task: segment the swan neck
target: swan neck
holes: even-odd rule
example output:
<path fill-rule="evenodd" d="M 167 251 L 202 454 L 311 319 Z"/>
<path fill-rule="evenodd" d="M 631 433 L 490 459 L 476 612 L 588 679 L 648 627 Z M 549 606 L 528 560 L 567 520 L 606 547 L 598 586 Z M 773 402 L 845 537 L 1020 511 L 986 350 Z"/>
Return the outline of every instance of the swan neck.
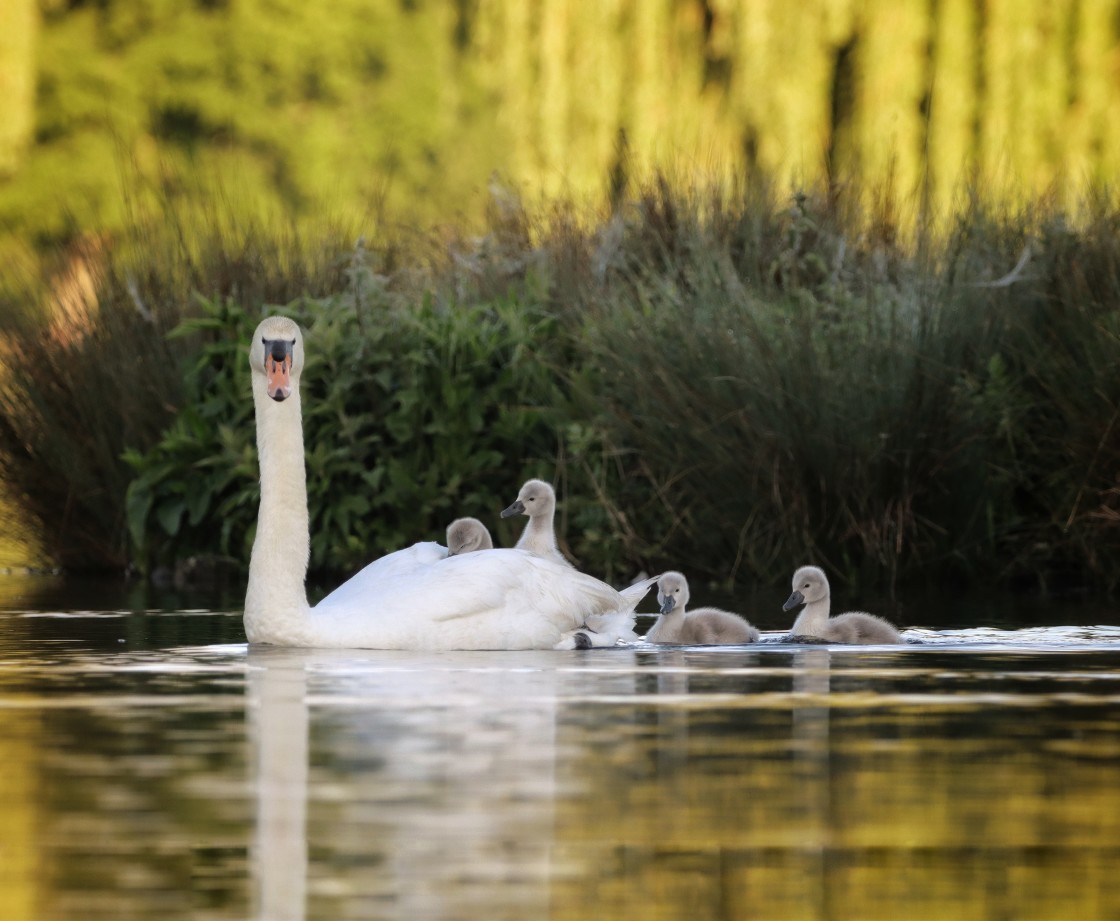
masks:
<path fill-rule="evenodd" d="M 830 616 L 830 598 L 826 596 L 825 598 L 806 604 L 792 626 L 792 635 L 816 636 L 825 626 Z"/>
<path fill-rule="evenodd" d="M 309 525 L 300 396 L 296 387 L 288 399 L 278 404 L 255 386 L 254 393 L 261 493 L 257 529 L 250 561 L 244 616 L 246 632 L 250 642 L 296 643 L 291 633 L 299 630 L 308 610 L 305 585 L 309 556 Z"/>
<path fill-rule="evenodd" d="M 536 554 L 541 555 L 557 550 L 553 524 L 553 514 L 530 517 L 521 537 L 516 545 L 517 549 L 524 549 Z"/>

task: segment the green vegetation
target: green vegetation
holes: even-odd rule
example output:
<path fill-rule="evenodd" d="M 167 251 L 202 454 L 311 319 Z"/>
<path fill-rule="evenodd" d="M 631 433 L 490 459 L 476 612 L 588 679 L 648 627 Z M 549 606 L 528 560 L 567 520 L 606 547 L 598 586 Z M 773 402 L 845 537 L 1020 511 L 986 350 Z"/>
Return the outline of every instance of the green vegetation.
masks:
<path fill-rule="evenodd" d="M 29 320 L 10 331 L 0 386 L 0 469 L 25 517 L 41 522 L 47 552 L 69 568 L 151 566 L 198 553 L 223 554 L 245 565 L 256 516 L 256 462 L 244 348 L 260 315 L 280 309 L 305 325 L 310 355 L 304 381 L 314 568 L 339 574 L 413 540 L 438 539 L 453 516 L 475 514 L 494 528 L 499 544 L 511 544 L 519 524 L 496 519 L 525 477 L 544 475 L 560 487 L 562 536 L 584 569 L 614 577 L 671 566 L 723 583 L 772 580 L 809 559 L 864 582 L 921 581 L 1111 589 L 1120 526 L 1120 207 L 1101 198 L 1076 219 L 1051 206 L 1013 213 L 972 205 L 945 235 L 924 234 L 906 243 L 888 206 L 866 213 L 860 195 L 776 197 L 754 184 L 733 195 L 660 179 L 598 220 L 573 208 L 527 209 L 508 191 L 496 190 L 483 236 L 417 236 L 354 246 L 354 228 L 326 227 L 315 237 L 213 214 L 210 224 L 185 226 L 174 211 L 134 234 L 145 246 L 89 254 L 89 296 L 79 312 L 55 288 L 51 325 Z"/>
<path fill-rule="evenodd" d="M 619 270 L 588 305 L 589 362 L 598 370 L 594 396 L 610 442 L 634 449 L 621 496 L 630 510 L 657 506 L 664 540 L 656 549 L 688 570 L 754 578 L 811 559 L 850 575 L 1052 584 L 1113 583 L 1105 548 L 1115 548 L 1120 435 L 1117 430 L 1120 252 L 1114 238 L 1120 214 L 1104 205 L 1077 231 L 1052 212 L 995 217 L 975 207 L 945 240 L 921 239 L 914 251 L 898 246 L 895 227 L 844 213 L 838 203 L 800 198 L 792 209 L 682 198 L 663 186 L 641 200 L 618 248 Z M 647 525 L 634 551 L 647 554 L 654 531 Z"/>
<path fill-rule="evenodd" d="M 188 198 L 207 183 L 253 206 L 296 216 L 378 209 L 388 197 L 399 220 L 436 219 L 429 200 L 437 186 L 442 215 L 462 208 L 496 161 L 502 138 L 485 119 L 476 125 L 481 101 L 470 72 L 461 73 L 449 37 L 456 17 L 452 5 L 427 3 L 379 4 L 350 0 L 332 4 L 330 17 L 314 6 L 289 0 L 225 0 L 68 3 L 43 0 L 40 27 L 31 15 L 13 21 L 12 40 L 34 66 L 27 83 L 38 88 L 34 97 L 0 95 L 0 123 L 34 122 L 32 143 L 5 151 L 0 133 L 0 170 L 8 163 L 9 182 L 0 182 L 0 228 L 12 234 L 5 245 L 53 246 L 92 231 L 119 231 L 139 213 L 159 213 L 166 195 Z"/>
<path fill-rule="evenodd" d="M 9 0 L 0 7 L 0 180 L 13 174 L 21 163 L 27 147 L 33 122 L 34 76 L 34 53 L 37 24 L 35 13 L 35 0 Z"/>
<path fill-rule="evenodd" d="M 314 569 L 354 571 L 380 553 L 424 537 L 439 538 L 452 519 L 466 513 L 491 519 L 518 487 L 517 474 L 536 455 L 550 457 L 556 445 L 552 432 L 560 390 L 547 365 L 558 362 L 555 321 L 537 305 L 509 300 L 446 306 L 425 296 L 416 304 L 397 304 L 364 265 L 357 264 L 345 291 L 327 298 L 298 300 L 282 310 L 307 329 L 308 361 L 304 377 L 306 455 Z M 129 520 L 136 546 L 161 552 L 217 552 L 247 561 L 259 502 L 255 437 L 245 349 L 262 312 L 205 302 L 201 319 L 182 324 L 178 334 L 204 334 L 205 344 L 191 373 L 187 405 L 154 451 L 127 456 L 138 474 L 129 491 Z"/>
<path fill-rule="evenodd" d="M 336 0 L 325 17 L 315 4 L 283 0 L 5 0 L 0 11 L 0 255 L 127 227 L 131 209 L 162 206 L 142 190 L 218 176 L 253 205 L 305 216 L 370 207 L 407 226 L 478 218 L 485 204 L 483 192 L 493 171 L 533 194 L 599 201 L 668 167 L 726 175 L 757 171 L 784 187 L 855 176 L 871 189 L 891 182 L 899 196 L 921 198 L 937 215 L 951 214 L 968 185 L 981 185 L 1012 205 L 1049 193 L 1071 208 L 1087 182 L 1108 182 L 1120 168 L 1120 130 L 1115 73 L 1118 0 L 900 3 L 895 0 L 811 0 L 801 3 L 668 0 L 469 2 Z"/>
<path fill-rule="evenodd" d="M 69 569 L 125 569 L 131 559 L 125 523 L 125 494 L 133 475 L 122 452 L 150 448 L 184 404 L 184 373 L 196 355 L 167 335 L 184 317 L 197 313 L 196 299 L 236 297 L 257 305 L 335 289 L 345 275 L 334 248 L 326 252 L 292 227 L 245 216 L 235 222 L 217 202 L 210 210 L 177 209 L 169 203 L 160 219 L 135 225 L 126 239 L 63 251 L 53 259 L 44 279 L 26 272 L 7 275 L 0 297 L 0 313 L 7 321 L 0 361 L 0 473 L 14 505 L 2 506 L 5 532 L 30 529 L 39 535 L 45 557 Z M 317 230 L 318 241 L 337 239 L 345 230 L 325 225 Z"/>

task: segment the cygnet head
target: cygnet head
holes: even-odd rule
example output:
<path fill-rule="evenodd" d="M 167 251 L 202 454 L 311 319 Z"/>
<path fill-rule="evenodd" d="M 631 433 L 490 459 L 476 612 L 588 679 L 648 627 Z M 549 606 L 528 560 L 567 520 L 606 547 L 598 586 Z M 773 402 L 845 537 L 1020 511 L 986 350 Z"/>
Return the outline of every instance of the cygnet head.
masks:
<path fill-rule="evenodd" d="M 253 378 L 254 391 L 260 390 L 271 399 L 277 402 L 285 401 L 298 386 L 298 382 L 304 363 L 304 353 L 302 335 L 298 325 L 290 319 L 282 316 L 272 316 L 264 320 L 258 325 L 251 342 L 249 355 Z"/>
<path fill-rule="evenodd" d="M 474 551 L 494 549 L 491 536 L 485 525 L 476 518 L 468 517 L 455 520 L 447 527 L 446 538 L 449 557 Z"/>
<path fill-rule="evenodd" d="M 555 493 L 552 486 L 547 482 L 536 479 L 530 479 L 522 486 L 515 502 L 501 512 L 500 517 L 505 518 L 520 514 L 524 514 L 532 518 L 543 516 L 554 511 L 556 502 Z"/>
<path fill-rule="evenodd" d="M 686 578 L 682 573 L 675 571 L 667 571 L 658 579 L 658 599 L 661 615 L 667 614 L 674 610 L 683 610 L 689 601 L 689 588 Z"/>
<path fill-rule="evenodd" d="M 820 568 L 813 566 L 803 566 L 795 571 L 792 581 L 792 594 L 783 606 L 783 610 L 788 611 L 802 604 L 810 604 L 829 597 L 829 585 L 826 575 Z"/>

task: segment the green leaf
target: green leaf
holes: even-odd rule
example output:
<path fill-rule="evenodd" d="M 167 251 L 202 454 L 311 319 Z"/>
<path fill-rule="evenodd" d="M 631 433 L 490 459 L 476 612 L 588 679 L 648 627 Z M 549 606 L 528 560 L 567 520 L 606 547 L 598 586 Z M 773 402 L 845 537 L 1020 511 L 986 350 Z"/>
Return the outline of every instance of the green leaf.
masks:
<path fill-rule="evenodd" d="M 183 514 L 187 505 L 184 500 L 178 499 L 162 504 L 157 508 L 156 516 L 160 525 L 167 534 L 173 537 L 178 533 Z"/>

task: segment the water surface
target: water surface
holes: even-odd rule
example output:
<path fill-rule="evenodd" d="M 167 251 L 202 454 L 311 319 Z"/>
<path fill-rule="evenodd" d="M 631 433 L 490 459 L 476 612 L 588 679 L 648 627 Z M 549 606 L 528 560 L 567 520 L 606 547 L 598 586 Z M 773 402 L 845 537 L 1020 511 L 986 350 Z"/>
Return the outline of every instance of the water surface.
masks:
<path fill-rule="evenodd" d="M 909 630 L 905 649 L 766 646 L 719 649 L 634 647 L 580 652 L 421 653 L 247 648 L 237 611 L 61 610 L 9 604 L 0 621 L 0 913 L 3 919 L 475 918 L 1076 919 L 1120 918 L 1120 628 L 1108 626 Z"/>

